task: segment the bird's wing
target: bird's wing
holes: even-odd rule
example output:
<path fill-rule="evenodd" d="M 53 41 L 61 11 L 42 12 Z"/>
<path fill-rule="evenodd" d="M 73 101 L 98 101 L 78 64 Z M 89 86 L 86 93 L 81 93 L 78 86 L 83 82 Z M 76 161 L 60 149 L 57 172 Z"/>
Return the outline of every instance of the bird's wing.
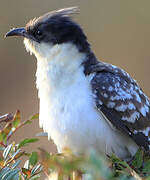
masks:
<path fill-rule="evenodd" d="M 96 104 L 96 109 L 102 113 L 107 119 L 116 129 L 120 130 L 132 138 L 136 143 L 138 145 L 148 151 L 150 150 L 150 102 L 147 96 L 143 92 L 136 82 L 136 81 L 131 78 L 128 73 L 117 67 L 112 65 L 101 62 L 91 67 L 92 71 L 93 77 L 91 81 L 92 90 L 93 92 Z"/>

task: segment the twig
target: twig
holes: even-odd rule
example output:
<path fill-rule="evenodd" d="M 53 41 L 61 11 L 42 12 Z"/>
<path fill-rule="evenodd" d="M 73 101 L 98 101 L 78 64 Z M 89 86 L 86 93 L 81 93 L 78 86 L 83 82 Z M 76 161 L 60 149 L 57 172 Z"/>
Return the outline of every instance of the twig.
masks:
<path fill-rule="evenodd" d="M 6 145 L 2 142 L 0 142 L 0 146 L 1 145 L 6 148 L 8 146 Z"/>
<path fill-rule="evenodd" d="M 22 173 L 20 173 L 23 180 L 25 180 L 25 178 Z"/>
<path fill-rule="evenodd" d="M 19 129 L 25 125 L 26 121 L 22 122 L 13 132 L 12 134 L 11 132 L 11 134 L 7 136 L 7 143 L 8 141 L 15 132 Z M 28 120 L 27 119 L 27 121 L 28 121 Z"/>

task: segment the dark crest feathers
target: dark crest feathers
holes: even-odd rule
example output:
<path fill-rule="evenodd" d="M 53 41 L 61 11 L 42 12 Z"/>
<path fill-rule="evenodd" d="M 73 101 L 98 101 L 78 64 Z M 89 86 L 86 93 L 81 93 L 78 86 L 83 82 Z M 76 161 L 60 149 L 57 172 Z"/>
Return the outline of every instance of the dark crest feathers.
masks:
<path fill-rule="evenodd" d="M 46 22 L 49 18 L 58 17 L 72 17 L 74 15 L 79 13 L 79 8 L 77 7 L 68 7 L 70 8 L 66 8 L 58 10 L 52 11 L 47 13 L 42 16 L 38 17 L 40 18 L 35 18 L 30 21 L 28 22 L 30 23 L 27 23 L 26 27 L 35 25 L 39 22 L 43 22 L 42 23 Z"/>

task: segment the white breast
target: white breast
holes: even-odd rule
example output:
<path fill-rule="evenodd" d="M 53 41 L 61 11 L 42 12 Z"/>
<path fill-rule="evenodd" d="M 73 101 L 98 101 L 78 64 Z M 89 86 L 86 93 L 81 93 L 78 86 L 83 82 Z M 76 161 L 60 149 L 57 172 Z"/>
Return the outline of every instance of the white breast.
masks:
<path fill-rule="evenodd" d="M 70 148 L 74 153 L 81 153 L 94 147 L 98 151 L 105 152 L 109 154 L 114 152 L 120 157 L 126 157 L 128 152 L 126 146 L 130 146 L 132 153 L 135 153 L 136 149 L 132 141 L 123 135 L 116 131 L 112 129 L 110 125 L 106 120 L 104 116 L 96 110 L 92 94 L 90 83 L 90 77 L 86 77 L 83 72 L 83 68 L 81 65 L 86 54 L 79 53 L 75 46 L 71 44 L 67 44 L 57 45 L 52 48 L 45 44 L 40 45 L 40 47 L 36 46 L 32 51 L 37 58 L 37 71 L 36 75 L 37 79 L 37 87 L 39 91 L 40 105 L 40 125 L 48 134 L 54 141 L 59 151 L 66 147 Z"/>

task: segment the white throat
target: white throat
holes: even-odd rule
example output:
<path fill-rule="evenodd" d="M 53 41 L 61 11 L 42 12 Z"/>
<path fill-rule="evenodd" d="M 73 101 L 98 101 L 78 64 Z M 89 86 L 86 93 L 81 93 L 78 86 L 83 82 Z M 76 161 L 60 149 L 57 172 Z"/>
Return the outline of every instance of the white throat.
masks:
<path fill-rule="evenodd" d="M 106 154 L 110 154 L 114 152 L 120 157 L 125 158 L 128 154 L 126 147 L 131 145 L 131 150 L 135 153 L 137 149 L 135 145 L 132 141 L 126 140 L 126 136 L 121 135 L 110 126 L 106 119 L 95 107 L 95 101 L 94 101 L 90 82 L 93 75 L 87 76 L 84 75 L 82 63 L 86 57 L 85 53 L 80 53 L 74 45 L 70 43 L 52 46 L 42 43 L 44 44 L 35 43 L 25 39 L 25 45 L 27 49 L 37 57 L 37 71 L 36 75 L 37 79 L 36 84 L 38 89 L 38 93 L 40 100 L 40 114 L 39 118 L 40 122 L 40 126 L 43 127 L 44 131 L 48 132 L 49 137 L 53 139 L 59 151 L 62 151 L 66 147 L 70 148 L 74 153 L 80 153 L 84 152 L 92 147 L 101 152 L 105 152 Z M 127 141 L 127 144 L 123 143 Z M 133 144 L 133 151 L 132 149 Z"/>
<path fill-rule="evenodd" d="M 39 43 L 31 41 L 25 38 L 24 41 L 25 46 L 28 52 L 29 51 L 32 55 L 32 53 L 36 56 L 37 60 L 37 71 L 36 75 L 37 79 L 37 88 L 39 89 L 40 86 L 43 80 L 48 78 L 50 82 L 49 83 L 49 87 L 50 85 L 52 89 L 54 87 L 52 86 L 64 85 L 62 86 L 66 87 L 68 83 L 72 83 L 75 78 L 76 80 L 75 75 L 79 74 L 76 72 L 79 71 L 82 67 L 80 69 L 80 67 L 82 63 L 85 58 L 85 54 L 84 53 L 80 53 L 76 47 L 76 46 L 71 43 L 64 43 L 60 45 L 57 45 L 59 44 L 53 46 L 47 43 Z"/>

